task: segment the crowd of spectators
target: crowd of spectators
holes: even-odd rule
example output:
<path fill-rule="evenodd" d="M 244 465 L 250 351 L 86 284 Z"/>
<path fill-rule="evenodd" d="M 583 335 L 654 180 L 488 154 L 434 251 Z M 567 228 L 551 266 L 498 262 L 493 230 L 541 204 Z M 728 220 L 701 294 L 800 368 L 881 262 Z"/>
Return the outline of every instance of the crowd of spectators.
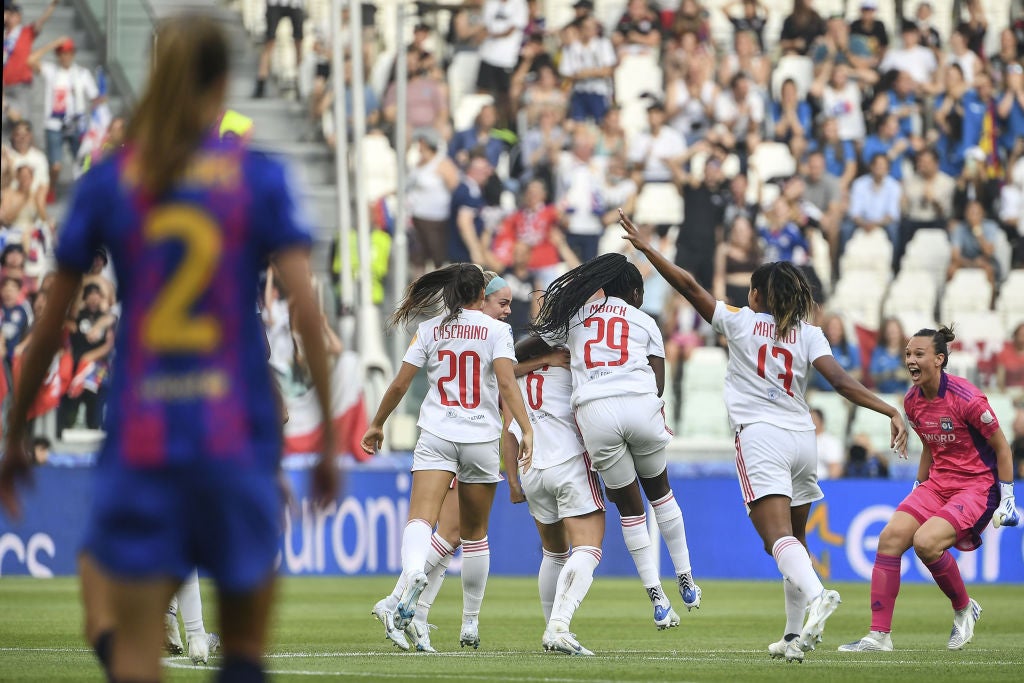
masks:
<path fill-rule="evenodd" d="M 106 150 L 119 144 L 124 121 L 113 119 L 106 104 L 103 77 L 76 63 L 77 47 L 72 37 L 62 35 L 40 45 L 38 39 L 60 2 L 52 0 L 37 17 L 27 17 L 18 2 L 4 0 L 3 123 L 4 144 L 0 148 L 0 349 L 3 364 L 0 390 L 5 413 L 20 368 L 21 353 L 32 336 L 34 320 L 45 303 L 53 268 L 52 255 L 58 228 L 54 204 L 65 197 L 72 181 Z M 34 416 L 53 411 L 56 420 L 50 434 L 60 437 L 66 427 L 100 428 L 118 307 L 110 269 L 105 253 L 99 253 L 67 320 L 64 350 L 52 366 Z"/>

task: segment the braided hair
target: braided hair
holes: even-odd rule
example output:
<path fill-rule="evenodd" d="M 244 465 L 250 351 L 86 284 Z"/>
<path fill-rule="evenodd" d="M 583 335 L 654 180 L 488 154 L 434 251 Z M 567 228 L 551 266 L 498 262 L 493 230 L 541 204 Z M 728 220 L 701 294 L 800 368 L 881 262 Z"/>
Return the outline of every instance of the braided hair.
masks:
<path fill-rule="evenodd" d="M 931 339 L 933 348 L 935 355 L 943 355 L 942 369 L 946 368 L 949 356 L 949 350 L 948 345 L 955 340 L 954 325 L 950 325 L 941 327 L 937 330 L 926 328 L 920 330 L 913 335 L 915 337 L 926 337 Z"/>
<path fill-rule="evenodd" d="M 790 262 L 782 261 L 762 265 L 755 270 L 751 277 L 751 287 L 761 293 L 768 312 L 772 314 L 776 322 L 776 339 L 783 339 L 803 321 L 809 318 L 815 306 L 810 285 L 803 273 Z"/>
<path fill-rule="evenodd" d="M 420 315 L 435 314 L 442 304 L 448 313 L 440 325 L 451 323 L 462 311 L 463 307 L 481 299 L 485 284 L 484 273 L 477 265 L 466 263 L 456 263 L 425 274 L 410 284 L 402 301 L 389 320 L 388 325 L 392 327 L 409 321 Z"/>
<path fill-rule="evenodd" d="M 529 328 L 537 334 L 561 337 L 567 333 L 572 318 L 599 290 L 603 290 L 606 297 L 630 298 L 636 290 L 643 291 L 643 279 L 638 269 L 623 254 L 605 254 L 589 261 L 567 272 L 551 283 L 543 297 L 541 307 L 536 320 Z"/>

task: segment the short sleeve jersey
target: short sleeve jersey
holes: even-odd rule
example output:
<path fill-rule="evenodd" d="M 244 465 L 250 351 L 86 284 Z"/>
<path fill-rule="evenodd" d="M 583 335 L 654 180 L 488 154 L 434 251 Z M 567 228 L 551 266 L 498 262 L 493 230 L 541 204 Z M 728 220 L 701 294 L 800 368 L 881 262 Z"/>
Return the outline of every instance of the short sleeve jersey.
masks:
<path fill-rule="evenodd" d="M 792 431 L 808 431 L 814 428 L 805 396 L 811 365 L 818 358 L 831 355 L 831 350 L 821 328 L 802 322 L 782 339 L 776 339 L 776 324 L 773 315 L 758 313 L 747 307 L 737 309 L 718 301 L 712 320 L 713 329 L 727 338 L 729 351 L 724 395 L 732 426 L 736 428 L 763 421 Z"/>
<path fill-rule="evenodd" d="M 904 407 L 910 425 L 928 447 L 933 457 L 928 479 L 941 488 L 954 489 L 978 477 L 987 477 L 995 484 L 997 466 L 995 451 L 987 441 L 1001 427 L 984 394 L 968 380 L 942 372 L 938 393 L 935 399 L 926 399 L 920 387 L 911 387 L 905 396 Z"/>
<path fill-rule="evenodd" d="M 534 445 L 531 468 L 540 470 L 554 467 L 586 451 L 583 440 L 575 421 L 571 405 L 572 379 L 570 371 L 564 368 L 545 366 L 519 378 L 518 382 L 526 404 L 527 414 L 534 430 Z M 514 420 L 509 426 L 509 431 L 519 439 L 522 435 L 522 430 Z"/>
<path fill-rule="evenodd" d="M 493 362 L 500 357 L 516 361 L 512 332 L 509 325 L 494 319 L 478 310 L 464 310 L 452 321 L 442 324 L 447 314 L 439 315 L 420 324 L 403 361 L 415 366 L 427 369 L 428 393 L 421 407 L 418 424 L 421 429 L 449 441 L 460 443 L 479 443 L 492 441 L 500 438 L 502 425 L 498 399 L 498 386 Z"/>
<path fill-rule="evenodd" d="M 195 153 L 181 180 L 161 197 L 154 197 L 139 186 L 136 169 L 139 160 L 131 146 L 95 166 L 78 181 L 65 224 L 58 236 L 56 259 L 61 268 L 87 273 L 98 247 L 106 246 L 116 271 L 122 305 L 106 417 L 107 438 L 99 459 L 137 468 L 189 463 L 202 457 L 276 469 L 281 447 L 280 422 L 266 359 L 265 339 L 259 318 L 251 313 L 259 274 L 272 254 L 291 247 L 308 247 L 312 240 L 284 166 L 265 155 L 210 135 Z"/>
<path fill-rule="evenodd" d="M 572 398 L 573 408 L 592 400 L 614 396 L 652 394 L 657 394 L 656 378 L 648 360 L 649 355 L 664 358 L 665 352 L 662 334 L 652 317 L 617 297 L 609 297 L 595 300 L 584 305 L 570 322 L 567 338 L 559 340 L 548 339 L 549 343 L 565 344 L 570 352 L 574 391 Z"/>

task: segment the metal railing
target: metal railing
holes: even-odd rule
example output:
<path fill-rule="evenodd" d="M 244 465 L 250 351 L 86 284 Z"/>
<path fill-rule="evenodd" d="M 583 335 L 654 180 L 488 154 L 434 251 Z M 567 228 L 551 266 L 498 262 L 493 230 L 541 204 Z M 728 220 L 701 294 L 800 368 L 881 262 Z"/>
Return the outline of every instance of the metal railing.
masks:
<path fill-rule="evenodd" d="M 145 0 L 76 0 L 76 4 L 92 30 L 99 35 L 103 61 L 122 95 L 129 100 L 133 100 L 141 90 L 146 78 L 149 52 L 156 19 L 150 4 Z"/>

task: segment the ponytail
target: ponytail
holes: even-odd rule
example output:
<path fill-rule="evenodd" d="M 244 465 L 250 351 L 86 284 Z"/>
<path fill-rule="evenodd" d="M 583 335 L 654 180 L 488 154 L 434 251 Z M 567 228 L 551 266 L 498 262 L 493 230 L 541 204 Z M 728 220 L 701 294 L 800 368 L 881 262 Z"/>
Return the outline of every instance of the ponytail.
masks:
<path fill-rule="evenodd" d="M 449 313 L 440 324 L 445 325 L 457 318 L 465 305 L 474 303 L 480 299 L 485 286 L 483 271 L 476 265 L 465 263 L 457 263 L 425 274 L 410 284 L 402 301 L 388 322 L 389 328 L 406 322 L 422 314 L 436 314 L 442 303 Z"/>
<path fill-rule="evenodd" d="M 954 326 L 951 324 L 948 326 L 943 326 L 936 330 L 928 328 L 921 329 L 912 336 L 917 337 L 926 337 L 931 339 L 934 352 L 937 355 L 943 355 L 942 369 L 946 368 L 949 357 L 949 350 L 948 345 L 955 340 Z"/>
<path fill-rule="evenodd" d="M 776 324 L 776 339 L 783 339 L 803 321 L 810 317 L 815 307 L 811 288 L 804 274 L 791 263 L 783 261 L 761 265 L 755 270 L 751 278 L 751 286 L 760 292 L 767 311 L 774 316 Z"/>
<path fill-rule="evenodd" d="M 634 290 L 643 290 L 643 279 L 638 269 L 621 254 L 605 254 L 583 264 L 564 274 L 551 283 L 543 297 L 541 307 L 536 320 L 530 329 L 539 335 L 563 336 L 567 331 L 572 317 L 602 288 L 607 297 L 627 298 Z"/>
<path fill-rule="evenodd" d="M 148 84 L 128 127 L 127 138 L 138 149 L 137 172 L 142 188 L 157 197 L 168 191 L 186 170 L 189 160 L 213 121 L 208 119 L 214 103 L 207 99 L 218 88 L 222 88 L 228 71 L 229 55 L 228 39 L 213 18 L 192 15 L 175 17 L 162 21 L 155 36 Z"/>

